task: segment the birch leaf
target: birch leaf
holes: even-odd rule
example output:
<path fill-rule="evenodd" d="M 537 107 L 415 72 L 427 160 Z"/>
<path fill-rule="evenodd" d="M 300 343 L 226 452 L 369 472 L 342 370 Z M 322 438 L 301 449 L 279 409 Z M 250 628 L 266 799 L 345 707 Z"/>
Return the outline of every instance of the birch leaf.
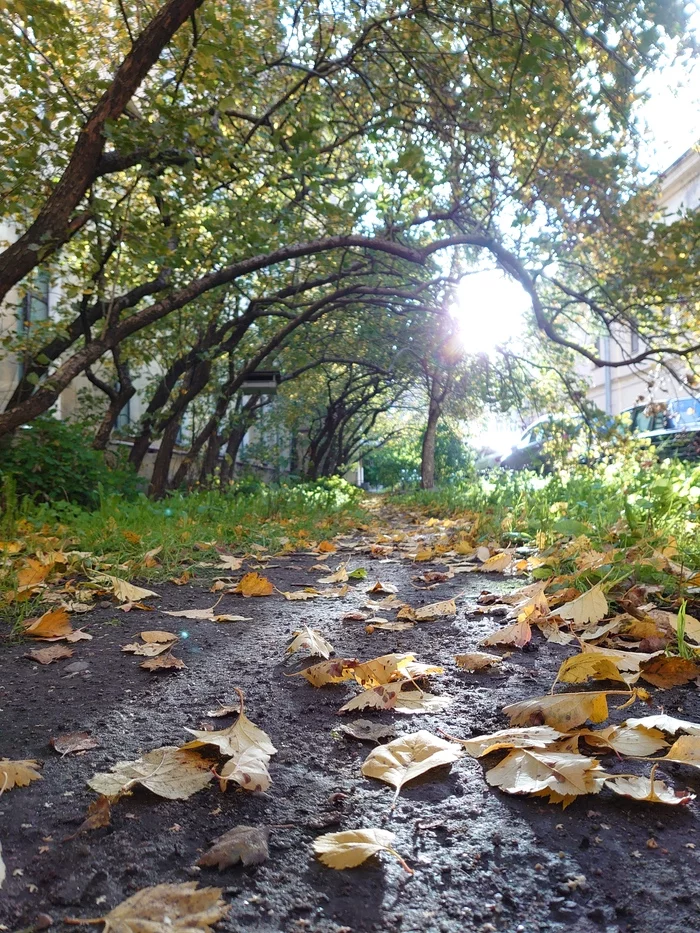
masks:
<path fill-rule="evenodd" d="M 394 738 L 397 732 L 393 726 L 374 723 L 368 720 L 358 719 L 350 723 L 341 725 L 339 730 L 352 737 L 361 741 L 373 741 L 378 742 L 383 739 L 388 738 Z"/>
<path fill-rule="evenodd" d="M 568 798 L 583 794 L 597 793 L 602 789 L 606 776 L 600 768 L 597 760 L 572 753 L 548 751 L 537 752 L 527 749 L 514 749 L 500 763 L 486 773 L 486 782 L 510 794 L 530 794 L 539 793 L 544 796 L 556 795 L 552 802 L 563 802 L 565 806 L 569 802 Z"/>
<path fill-rule="evenodd" d="M 371 594 L 392 595 L 397 595 L 398 589 L 395 585 L 378 581 L 366 591 Z"/>
<path fill-rule="evenodd" d="M 447 741 L 425 730 L 421 730 L 415 733 L 401 736 L 385 745 L 372 750 L 362 766 L 363 776 L 376 778 L 392 785 L 396 790 L 394 797 L 395 802 L 404 784 L 435 768 L 450 764 L 462 757 L 462 751 L 455 743 Z"/>
<path fill-rule="evenodd" d="M 355 867 L 382 851 L 387 852 L 397 858 L 407 872 L 413 873 L 401 857 L 393 848 L 394 834 L 386 830 L 374 828 L 368 828 L 327 834 L 317 837 L 313 844 L 314 851 L 322 863 L 331 868 L 339 870 Z"/>
<path fill-rule="evenodd" d="M 287 653 L 293 653 L 297 651 L 305 649 L 312 655 L 319 655 L 327 660 L 334 651 L 333 646 L 324 637 L 320 632 L 305 625 L 302 630 L 294 632 L 295 637 L 287 648 Z"/>
<path fill-rule="evenodd" d="M 589 720 L 595 723 L 601 722 L 608 718 L 607 692 L 584 692 L 544 696 L 526 700 L 504 707 L 503 712 L 510 720 L 513 725 L 524 726 L 546 724 L 565 733 Z"/>
<path fill-rule="evenodd" d="M 307 588 L 297 591 L 280 591 L 286 600 L 295 601 L 303 601 L 318 598 L 319 592 L 312 588 Z"/>
<path fill-rule="evenodd" d="M 453 616 L 457 613 L 456 604 L 454 599 L 448 599 L 414 609 L 414 617 L 417 622 L 430 621 L 440 618 Z"/>
<path fill-rule="evenodd" d="M 152 750 L 135 761 L 124 761 L 116 763 L 109 772 L 96 773 L 87 784 L 98 793 L 110 797 L 118 796 L 131 790 L 135 785 L 140 784 L 159 796 L 169 799 L 185 799 L 207 786 L 212 777 L 211 771 L 212 761 L 189 749 L 170 746 L 166 746 Z"/>
<path fill-rule="evenodd" d="M 186 882 L 177 884 L 162 884 L 142 889 L 112 910 L 104 918 L 105 925 L 103 933 L 210 933 L 212 926 L 226 915 L 230 908 L 221 899 L 221 889 L 210 887 L 198 888 L 197 882 Z"/>
<path fill-rule="evenodd" d="M 42 776 L 36 771 L 40 767 L 39 763 L 33 760 L 11 760 L 3 757 L 0 761 L 0 794 L 16 787 L 21 787 L 29 785 L 32 781 L 42 779 Z"/>
<path fill-rule="evenodd" d="M 149 658 L 141 663 L 138 667 L 151 671 L 169 670 L 174 669 L 178 670 L 186 667 L 184 661 L 170 653 L 166 653 L 155 657 Z"/>
<path fill-rule="evenodd" d="M 478 672 L 489 668 L 502 662 L 502 658 L 499 656 L 482 652 L 473 652 L 455 656 L 455 661 L 458 666 L 463 669 L 472 672 Z"/>
<path fill-rule="evenodd" d="M 608 609 L 608 603 L 599 584 L 577 598 L 563 605 L 557 609 L 556 614 L 565 619 L 571 621 L 574 626 L 581 627 L 591 623 L 597 623 L 606 616 Z"/>

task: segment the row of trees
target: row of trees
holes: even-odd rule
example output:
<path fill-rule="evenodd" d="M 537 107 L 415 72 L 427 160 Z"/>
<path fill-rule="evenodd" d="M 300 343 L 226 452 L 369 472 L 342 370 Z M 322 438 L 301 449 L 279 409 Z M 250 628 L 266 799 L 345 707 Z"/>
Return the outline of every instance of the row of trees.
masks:
<path fill-rule="evenodd" d="M 275 362 L 284 370 L 292 433 L 304 433 L 301 469 L 315 477 L 347 465 L 381 415 L 402 401 L 427 400 L 423 484 L 430 486 L 437 424 L 454 399 L 468 407 L 504 397 L 506 377 L 523 370 L 510 362 L 496 378 L 482 359 L 455 348 L 448 310 L 456 283 L 478 265 L 496 265 L 521 284 L 531 300 L 533 326 L 557 347 L 602 362 L 586 332 L 632 327 L 643 341 L 634 361 L 692 355 L 698 349 L 696 283 L 686 270 L 700 243 L 695 217 L 664 226 L 650 209 L 653 193 L 638 190 L 631 113 L 638 79 L 683 30 L 681 5 L 638 0 L 517 0 L 513 2 L 438 0 L 350 0 L 288 4 L 280 0 L 168 0 L 155 12 L 142 0 L 65 4 L 48 0 L 11 0 L 0 24 L 0 78 L 6 91 L 0 129 L 3 216 L 20 234 L 0 255 L 0 299 L 30 285 L 37 269 L 48 267 L 62 282 L 64 296 L 56 317 L 4 335 L 4 350 L 23 359 L 22 376 L 0 416 L 0 438 L 49 410 L 64 389 L 82 373 L 106 399 L 94 444 L 104 449 L 137 382 L 147 404 L 129 457 L 138 467 L 154 439 L 160 441 L 150 491 L 162 496 L 170 484 L 210 477 L 224 446 L 226 471 L 263 401 L 239 395 L 247 374 Z M 184 420 L 193 426 L 189 452 L 171 480 L 171 460 Z"/>

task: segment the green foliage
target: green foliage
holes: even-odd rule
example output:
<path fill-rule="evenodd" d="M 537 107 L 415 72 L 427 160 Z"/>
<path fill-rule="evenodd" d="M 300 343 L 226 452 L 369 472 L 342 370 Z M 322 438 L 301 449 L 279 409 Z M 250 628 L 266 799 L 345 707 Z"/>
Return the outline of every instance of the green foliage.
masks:
<path fill-rule="evenodd" d="M 27 497 L 37 502 L 64 501 L 74 503 L 85 508 L 97 508 L 103 495 L 118 495 L 131 499 L 138 494 L 141 483 L 133 473 L 125 469 L 112 469 L 106 464 L 104 454 L 92 449 L 90 433 L 82 426 L 61 421 L 45 415 L 21 430 L 0 449 L 0 473 L 6 489 L 6 508 L 11 508 L 16 500 Z"/>
<path fill-rule="evenodd" d="M 417 486 L 420 481 L 421 451 L 422 433 L 418 427 L 411 427 L 385 444 L 370 451 L 363 458 L 365 482 L 370 485 L 389 489 L 398 487 L 405 488 Z M 438 426 L 435 457 L 436 479 L 439 485 L 450 485 L 473 475 L 473 462 L 470 452 L 458 431 L 448 424 L 442 424 Z"/>

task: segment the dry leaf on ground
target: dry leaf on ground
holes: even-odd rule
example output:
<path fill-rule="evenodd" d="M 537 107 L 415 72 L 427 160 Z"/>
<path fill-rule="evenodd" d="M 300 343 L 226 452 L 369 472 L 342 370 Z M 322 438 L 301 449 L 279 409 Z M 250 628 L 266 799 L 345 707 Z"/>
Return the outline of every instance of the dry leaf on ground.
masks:
<path fill-rule="evenodd" d="M 632 726 L 624 723 L 618 726 L 612 725 L 600 730 L 582 730 L 578 733 L 589 745 L 613 749 L 618 755 L 645 757 L 653 754 L 668 745 L 662 732 L 658 729 L 641 726 Z"/>
<path fill-rule="evenodd" d="M 388 654 L 354 665 L 353 675 L 359 684 L 365 687 L 381 685 L 405 677 L 405 672 L 408 664 L 415 661 L 415 655 L 408 653 L 404 654 Z"/>
<path fill-rule="evenodd" d="M 619 795 L 639 801 L 665 804 L 670 805 L 685 805 L 695 799 L 695 794 L 688 791 L 682 792 L 677 792 L 660 780 L 655 779 L 656 766 L 653 766 L 650 777 L 640 776 L 627 776 L 613 777 L 606 780 L 605 785 Z"/>
<path fill-rule="evenodd" d="M 478 672 L 489 668 L 502 662 L 502 657 L 482 652 L 473 652 L 455 656 L 455 661 L 458 666 L 463 669 L 472 672 Z"/>
<path fill-rule="evenodd" d="M 524 647 L 531 639 L 531 627 L 527 620 L 522 620 L 501 629 L 481 641 L 482 645 L 487 646 L 503 644 L 504 645 L 512 645 L 516 647 Z"/>
<path fill-rule="evenodd" d="M 232 592 L 246 597 L 262 597 L 272 595 L 274 588 L 273 584 L 265 577 L 253 571 L 244 575 Z"/>
<path fill-rule="evenodd" d="M 235 781 L 245 790 L 253 792 L 267 791 L 271 784 L 271 780 L 268 769 L 270 754 L 258 746 L 250 746 L 227 761 L 218 773 L 222 792 L 226 789 L 228 781 Z"/>
<path fill-rule="evenodd" d="M 320 632 L 305 625 L 302 630 L 295 631 L 294 634 L 296 636 L 286 649 L 287 653 L 293 653 L 297 651 L 305 649 L 312 655 L 317 655 L 327 659 L 334 653 L 334 648 L 324 637 Z"/>
<path fill-rule="evenodd" d="M 63 756 L 70 753 L 75 753 L 92 749 L 99 746 L 99 741 L 88 731 L 79 731 L 58 736 L 51 738 L 49 743 L 57 752 Z"/>
<path fill-rule="evenodd" d="M 226 916 L 230 908 L 221 899 L 221 889 L 210 887 L 198 888 L 197 882 L 186 882 L 177 884 L 162 884 L 142 889 L 117 906 L 104 917 L 105 925 L 103 933 L 210 933 L 212 925 Z"/>
<path fill-rule="evenodd" d="M 324 585 L 330 585 L 338 583 L 344 583 L 349 579 L 349 575 L 346 569 L 346 564 L 341 564 L 334 573 L 324 577 L 318 578 L 317 583 Z"/>
<path fill-rule="evenodd" d="M 352 610 L 342 615 L 342 621 L 347 622 L 354 621 L 359 622 L 365 622 L 368 618 L 368 614 L 358 610 Z"/>
<path fill-rule="evenodd" d="M 315 588 L 307 588 L 297 591 L 279 591 L 287 600 L 294 601 L 303 601 L 318 598 L 320 594 Z"/>
<path fill-rule="evenodd" d="M 573 753 L 548 751 L 536 752 L 526 749 L 517 749 L 512 751 L 497 765 L 486 773 L 487 783 L 511 794 L 534 794 L 548 797 L 551 803 L 561 803 L 566 806 L 579 794 L 596 794 L 602 789 L 606 776 L 600 768 L 597 760 Z"/>
<path fill-rule="evenodd" d="M 226 614 L 216 614 L 214 610 L 219 603 L 217 602 L 214 606 L 203 609 L 182 610 L 176 611 L 170 611 L 160 610 L 165 614 L 175 617 L 200 620 L 219 622 L 251 621 L 250 617 Z"/>
<path fill-rule="evenodd" d="M 95 791 L 108 797 L 113 797 L 130 791 L 135 785 L 140 784 L 159 796 L 169 799 L 185 799 L 206 786 L 212 778 L 211 768 L 213 761 L 190 749 L 171 746 L 165 746 L 150 751 L 137 760 L 117 762 L 109 772 L 96 773 L 87 783 Z"/>
<path fill-rule="evenodd" d="M 258 748 L 269 756 L 275 754 L 276 750 L 267 734 L 253 723 L 242 711 L 236 722 L 226 729 L 212 732 L 195 730 L 187 727 L 186 731 L 195 736 L 195 740 L 182 747 L 189 749 L 206 745 L 215 745 L 225 757 L 235 757 L 250 748 Z"/>
<path fill-rule="evenodd" d="M 440 618 L 454 616 L 457 610 L 455 600 L 452 598 L 416 608 L 413 616 L 417 622 L 428 621 L 432 621 Z"/>
<path fill-rule="evenodd" d="M 463 753 L 457 744 L 445 740 L 425 730 L 421 730 L 415 733 L 401 736 L 385 745 L 372 750 L 361 767 L 363 775 L 381 780 L 395 787 L 394 804 L 404 784 L 435 768 L 448 765 L 459 759 Z"/>
<path fill-rule="evenodd" d="M 512 556 L 509 552 L 505 551 L 504 552 L 493 554 L 485 560 L 479 568 L 479 572 L 502 572 L 510 566 L 512 562 Z"/>
<path fill-rule="evenodd" d="M 354 679 L 354 669 L 360 662 L 356 659 L 343 658 L 320 662 L 290 676 L 300 676 L 304 678 L 315 687 L 320 687 Z"/>
<path fill-rule="evenodd" d="M 585 652 L 566 659 L 560 666 L 555 682 L 572 683 L 578 684 L 593 680 L 608 680 L 626 683 L 625 677 L 621 674 L 614 662 L 614 658 Z"/>
<path fill-rule="evenodd" d="M 155 657 L 148 658 L 138 666 L 149 671 L 174 670 L 186 669 L 186 664 L 180 659 L 169 652 Z"/>
<path fill-rule="evenodd" d="M 107 581 L 108 585 L 116 597 L 121 603 L 136 602 L 148 597 L 158 597 L 159 594 L 147 589 L 134 585 L 123 579 L 109 574 L 99 574 L 99 582 Z"/>
<path fill-rule="evenodd" d="M 451 736 L 450 738 L 464 747 L 470 756 L 479 758 L 498 750 L 516 748 L 529 748 L 544 749 L 563 738 L 567 735 L 549 726 L 532 726 L 530 727 L 506 729 L 468 739 L 461 739 Z"/>
<path fill-rule="evenodd" d="M 581 627 L 591 623 L 596 623 L 605 617 L 608 611 L 608 603 L 599 584 L 577 598 L 559 607 L 556 612 L 561 618 L 571 621 L 574 626 Z"/>
<path fill-rule="evenodd" d="M 419 690 L 403 689 L 412 686 L 412 681 L 405 680 L 377 686 L 364 691 L 349 701 L 339 710 L 339 714 L 352 710 L 367 709 L 392 709 L 397 712 L 406 714 L 435 712 L 443 710 L 454 701 L 450 696 L 439 696 Z"/>
<path fill-rule="evenodd" d="M 318 553 L 326 553 L 328 554 L 333 553 L 337 550 L 335 545 L 331 541 L 323 540 L 318 544 L 317 549 Z"/>
<path fill-rule="evenodd" d="M 405 621 L 389 621 L 381 619 L 367 619 L 366 631 L 371 635 L 375 629 L 390 631 L 402 631 L 414 628 L 416 623 Z"/>
<path fill-rule="evenodd" d="M 220 554 L 219 559 L 220 563 L 219 570 L 228 570 L 234 572 L 240 570 L 243 562 L 242 558 L 235 557 L 230 555 Z"/>
<path fill-rule="evenodd" d="M 696 735 L 685 735 L 677 739 L 663 758 L 659 759 L 659 761 L 665 760 L 672 761 L 700 768 L 700 736 Z"/>
<path fill-rule="evenodd" d="M 341 725 L 339 730 L 348 735 L 361 741 L 379 741 L 386 738 L 393 738 L 397 735 L 394 727 L 390 725 L 377 724 L 368 720 L 358 719 L 350 723 Z"/>
<path fill-rule="evenodd" d="M 546 724 L 565 733 L 589 720 L 595 723 L 604 721 L 608 716 L 607 696 L 610 692 L 585 692 L 553 695 L 529 699 L 504 707 L 503 712 L 510 720 L 513 725 L 524 726 Z"/>
<path fill-rule="evenodd" d="M 378 581 L 365 591 L 371 594 L 394 595 L 398 593 L 398 587 L 392 584 L 391 584 Z"/>
<path fill-rule="evenodd" d="M 12 760 L 4 758 L 0 760 L 0 795 L 6 791 L 11 790 L 15 787 L 21 787 L 26 786 L 35 780 L 41 779 L 41 775 L 36 770 L 41 767 L 39 763 L 33 760 Z"/>
<path fill-rule="evenodd" d="M 26 620 L 23 634 L 33 638 L 49 640 L 56 640 L 65 638 L 73 632 L 68 613 L 65 609 L 57 609 L 46 612 L 38 618 Z"/>
<path fill-rule="evenodd" d="M 266 826 L 255 827 L 244 825 L 239 825 L 220 836 L 214 841 L 210 849 L 198 859 L 197 865 L 203 867 L 216 867 L 220 870 L 227 868 L 240 862 L 245 866 L 261 864 L 267 859 L 269 854 L 268 843 L 270 830 Z"/>
<path fill-rule="evenodd" d="M 655 657 L 651 662 L 643 666 L 640 672 L 641 678 L 661 689 L 667 689 L 687 683 L 696 678 L 700 675 L 700 667 L 693 661 L 678 657 L 663 657 Z"/>
<path fill-rule="evenodd" d="M 89 805 L 86 818 L 73 835 L 66 838 L 71 839 L 82 833 L 92 831 L 109 825 L 111 820 L 111 804 L 110 800 L 107 796 L 101 795 Z"/>
<path fill-rule="evenodd" d="M 400 855 L 393 849 L 394 834 L 386 830 L 374 828 L 368 828 L 327 834 L 317 837 L 313 844 L 314 851 L 320 860 L 328 867 L 339 870 L 356 867 L 379 852 L 385 851 L 397 858 L 407 872 L 414 874 Z"/>
<path fill-rule="evenodd" d="M 700 724 L 680 719 L 664 714 L 659 714 L 650 716 L 635 718 L 628 718 L 624 724 L 630 727 L 635 727 L 656 728 L 673 735 L 682 732 L 692 735 L 700 736 Z"/>
<path fill-rule="evenodd" d="M 62 645 L 53 645 L 39 649 L 33 649 L 27 652 L 23 657 L 39 663 L 43 665 L 47 665 L 62 659 L 72 657 L 74 653 L 73 649 L 68 648 Z"/>

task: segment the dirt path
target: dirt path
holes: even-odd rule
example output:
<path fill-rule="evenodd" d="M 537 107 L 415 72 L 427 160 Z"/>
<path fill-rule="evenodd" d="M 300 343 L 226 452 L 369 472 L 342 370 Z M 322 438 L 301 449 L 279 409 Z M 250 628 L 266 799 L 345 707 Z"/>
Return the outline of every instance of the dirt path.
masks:
<path fill-rule="evenodd" d="M 77 644 L 74 658 L 43 668 L 23 658 L 27 644 L 3 645 L 0 654 L 0 757 L 43 759 L 43 780 L 0 796 L 0 833 L 8 876 L 0 896 L 1 929 L 20 930 L 51 917 L 56 928 L 65 917 L 98 917 L 140 888 L 164 881 L 197 880 L 222 886 L 232 909 L 221 930 L 340 932 L 450 933 L 454 931 L 665 933 L 700 930 L 700 838 L 697 807 L 650 807 L 604 793 L 578 799 L 566 811 L 538 799 L 508 796 L 486 786 L 482 764 L 468 757 L 405 788 L 393 813 L 389 786 L 363 777 L 359 768 L 372 746 L 340 735 L 338 710 L 358 689 L 347 683 L 315 690 L 304 679 L 285 677 L 304 663 L 284 656 L 290 633 L 304 622 L 322 631 L 341 656 L 367 658 L 391 652 L 413 652 L 420 661 L 444 664 L 445 676 L 432 678 L 432 691 L 453 695 L 454 705 L 437 715 L 412 716 L 370 711 L 358 715 L 395 725 L 398 733 L 441 729 L 464 738 L 508 725 L 500 710 L 507 703 L 548 692 L 561 660 L 573 650 L 544 642 L 537 633 L 529 650 L 513 653 L 499 671 L 468 675 L 455 666 L 453 654 L 477 649 L 480 639 L 500 626 L 497 620 L 473 613 L 480 589 L 514 588 L 516 582 L 474 574 L 457 577 L 430 592 L 419 592 L 410 582 L 417 569 L 408 562 L 377 562 L 356 554 L 349 566 L 367 566 L 370 575 L 344 599 L 288 602 L 279 595 L 255 600 L 226 595 L 217 610 L 252 616 L 246 623 L 183 622 L 161 614 L 98 609 L 83 617 L 94 640 Z M 166 801 L 140 789 L 114 807 L 111 826 L 70 840 L 95 795 L 85 784 L 93 774 L 157 746 L 186 742 L 185 728 L 216 727 L 231 720 L 207 720 L 206 710 L 234 699 L 233 686 L 244 690 L 248 716 L 269 734 L 278 751 L 271 761 L 272 788 L 263 794 L 219 790 L 215 782 L 186 801 Z M 459 594 L 457 618 L 424 623 L 408 631 L 366 633 L 363 623 L 340 621 L 347 610 L 364 605 L 367 586 L 377 579 L 396 584 L 399 596 L 415 606 Z M 386 827 L 396 834 L 396 847 L 416 871 L 411 877 L 389 857 L 350 871 L 334 872 L 315 861 L 309 846 L 319 833 L 368 826 Z M 269 861 L 259 867 L 218 871 L 191 868 L 209 841 L 238 824 L 293 824 L 272 833 Z M 119 650 L 142 629 L 187 630 L 177 649 L 188 669 L 156 676 L 138 668 L 138 659 Z M 264 573 L 282 590 L 317 579 L 308 569 L 319 557 L 297 555 L 271 561 Z M 204 607 L 215 601 L 202 583 L 156 587 L 162 609 Z M 656 694 L 668 713 L 700 722 L 698 689 L 685 687 Z M 48 744 L 51 736 L 83 729 L 93 731 L 101 747 L 62 759 Z M 670 765 L 667 776 L 700 793 L 700 773 Z M 634 715 L 661 711 L 657 702 Z M 421 571 L 441 566 L 421 563 Z"/>

